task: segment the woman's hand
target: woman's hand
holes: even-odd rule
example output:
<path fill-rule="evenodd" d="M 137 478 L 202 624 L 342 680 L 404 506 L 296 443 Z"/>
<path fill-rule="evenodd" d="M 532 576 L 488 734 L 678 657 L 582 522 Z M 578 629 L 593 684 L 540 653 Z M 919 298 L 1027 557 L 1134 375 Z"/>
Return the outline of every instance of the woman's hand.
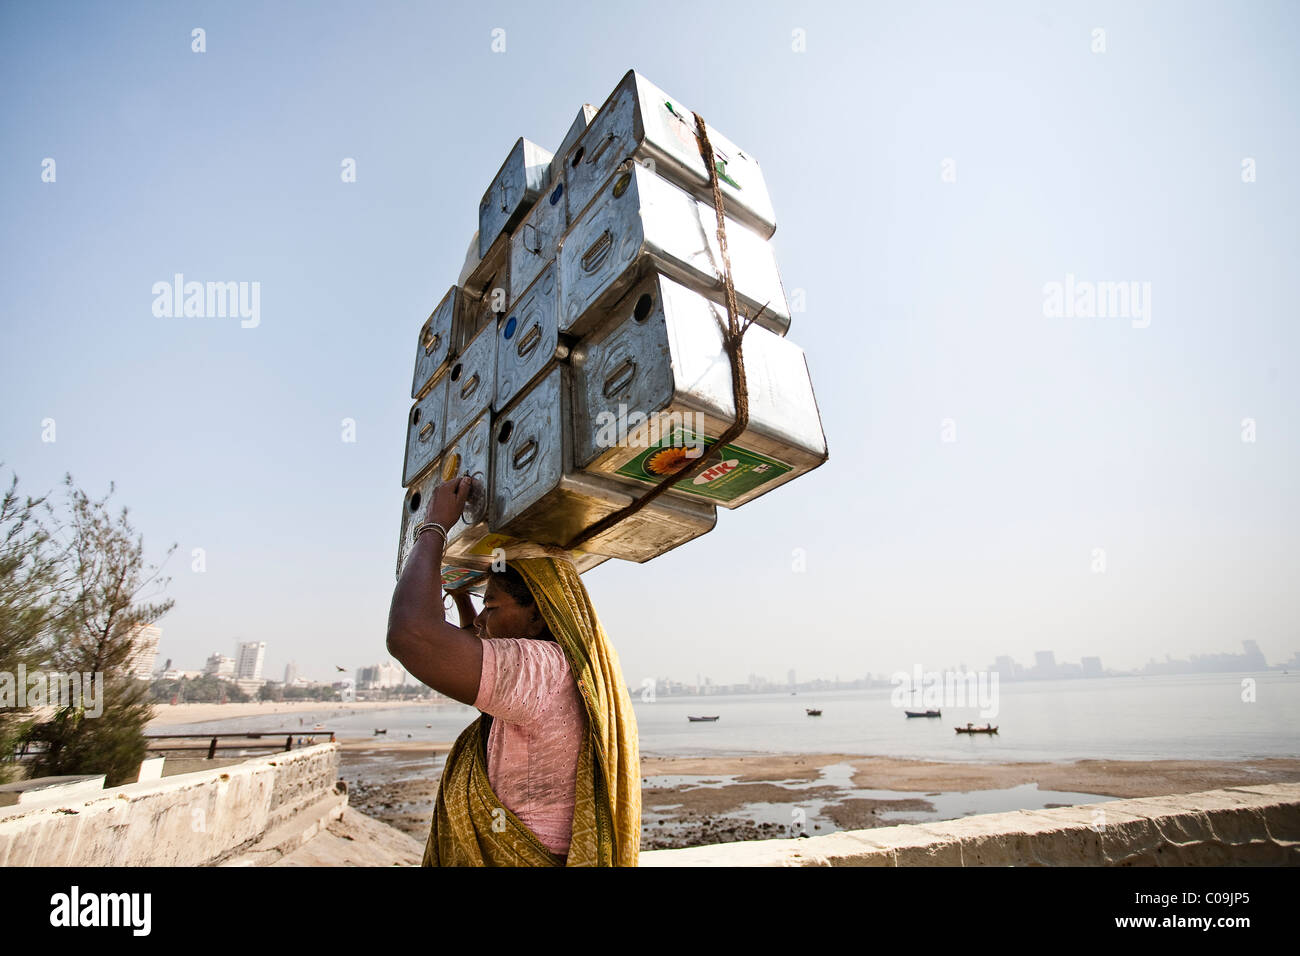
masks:
<path fill-rule="evenodd" d="M 467 587 L 445 592 L 454 600 L 458 610 L 461 629 L 477 634 L 475 626 L 477 615 L 470 598 L 470 591 Z"/>
<path fill-rule="evenodd" d="M 426 512 L 426 521 L 436 522 L 449 531 L 460 518 L 472 488 L 472 480 L 467 474 L 440 484 L 435 490 Z"/>

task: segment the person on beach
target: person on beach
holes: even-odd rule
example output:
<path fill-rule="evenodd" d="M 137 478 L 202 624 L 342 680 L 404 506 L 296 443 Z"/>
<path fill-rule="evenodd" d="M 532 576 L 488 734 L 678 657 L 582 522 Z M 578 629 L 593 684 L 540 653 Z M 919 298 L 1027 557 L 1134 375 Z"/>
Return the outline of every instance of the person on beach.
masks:
<path fill-rule="evenodd" d="M 448 697 L 476 707 L 482 714 L 461 733 L 445 761 L 423 859 L 423 866 L 637 866 L 641 824 L 640 766 L 636 723 L 617 657 L 567 552 L 549 546 L 523 545 L 506 549 L 506 569 L 490 571 L 482 612 L 476 614 L 466 589 L 450 591 L 459 611 L 459 628 L 446 621 L 440 573 L 446 532 L 459 519 L 473 483 L 463 475 L 436 488 L 394 593 L 387 630 L 388 651 L 417 679 Z"/>

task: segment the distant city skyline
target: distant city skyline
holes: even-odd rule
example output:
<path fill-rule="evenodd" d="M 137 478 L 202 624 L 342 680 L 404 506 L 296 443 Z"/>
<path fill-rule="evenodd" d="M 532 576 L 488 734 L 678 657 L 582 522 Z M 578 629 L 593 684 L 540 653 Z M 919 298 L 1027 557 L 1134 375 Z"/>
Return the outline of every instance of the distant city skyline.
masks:
<path fill-rule="evenodd" d="M 996 672 L 1002 680 L 1084 679 L 1117 676 L 1227 672 L 1246 672 L 1293 667 L 1300 669 L 1300 649 L 1281 662 L 1269 663 L 1253 638 L 1241 641 L 1244 653 L 1221 652 L 1176 659 L 1167 653 L 1162 661 L 1152 658 L 1138 668 L 1116 669 L 1103 667 L 1100 656 L 1086 655 L 1077 663 L 1056 660 L 1053 650 L 1036 651 L 1034 666 L 1024 667 L 1010 655 L 998 655 L 984 667 L 970 667 L 964 662 L 931 665 L 924 662 L 914 662 L 891 670 L 865 671 L 862 676 L 840 680 L 838 672 L 834 677 L 817 676 L 798 683 L 796 668 L 790 668 L 782 681 L 752 671 L 745 682 L 715 680 L 709 675 L 697 672 L 695 684 L 691 684 L 666 675 L 634 676 L 624 672 L 630 694 L 637 695 L 652 681 L 657 689 L 665 684 L 682 688 L 798 688 L 831 684 L 855 686 L 862 682 L 889 683 L 895 673 L 910 673 L 918 665 L 924 672 Z M 420 683 L 396 662 L 387 660 L 355 669 L 353 680 L 358 690 L 386 688 Z M 331 684 L 337 682 L 337 673 L 319 679 L 298 675 L 296 661 L 286 665 L 284 684 L 303 683 Z M 221 673 L 233 680 L 233 670 L 216 671 L 213 662 L 234 662 L 215 654 L 208 658 L 204 673 Z"/>

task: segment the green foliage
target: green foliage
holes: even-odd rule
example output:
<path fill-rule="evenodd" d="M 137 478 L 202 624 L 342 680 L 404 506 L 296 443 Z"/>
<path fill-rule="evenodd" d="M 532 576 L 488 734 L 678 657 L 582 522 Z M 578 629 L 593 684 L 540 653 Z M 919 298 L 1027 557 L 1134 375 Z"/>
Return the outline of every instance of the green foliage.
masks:
<path fill-rule="evenodd" d="M 51 545 L 51 534 L 47 521 L 53 511 L 44 498 L 20 498 L 17 491 L 18 479 L 16 473 L 0 499 L 0 672 L 6 672 L 16 682 L 20 663 L 29 672 L 40 668 L 43 645 L 52 626 L 60 577 L 58 549 Z M 29 707 L 18 707 L 15 700 L 0 708 L 0 784 L 19 776 L 19 769 L 13 759 L 15 749 L 27 735 L 35 721 Z"/>
<path fill-rule="evenodd" d="M 152 715 L 149 684 L 127 673 L 137 630 L 160 619 L 175 604 L 172 600 L 149 602 L 149 591 L 160 591 L 170 579 L 157 577 L 157 567 L 144 564 L 142 539 L 133 532 L 126 507 L 114 516 L 106 505 L 114 487 L 102 499 L 92 500 L 66 476 L 68 503 L 62 555 L 68 585 L 55 592 L 52 639 L 47 666 L 61 673 L 93 673 L 102 683 L 103 714 L 95 718 L 71 706 L 58 707 L 52 720 L 33 729 L 33 739 L 44 741 L 47 749 L 32 763 L 31 776 L 91 773 L 106 773 L 106 787 L 132 782 L 147 748 L 143 733 Z"/>
<path fill-rule="evenodd" d="M 213 675 L 204 675 L 196 679 L 156 680 L 150 686 L 151 700 L 156 703 L 169 703 L 174 696 L 181 703 L 203 702 L 218 703 L 224 698 L 230 703 L 247 702 L 250 698 L 235 684 Z"/>
<path fill-rule="evenodd" d="M 336 701 L 340 699 L 339 693 L 331 687 L 284 687 L 283 692 L 283 700 L 309 700 Z"/>

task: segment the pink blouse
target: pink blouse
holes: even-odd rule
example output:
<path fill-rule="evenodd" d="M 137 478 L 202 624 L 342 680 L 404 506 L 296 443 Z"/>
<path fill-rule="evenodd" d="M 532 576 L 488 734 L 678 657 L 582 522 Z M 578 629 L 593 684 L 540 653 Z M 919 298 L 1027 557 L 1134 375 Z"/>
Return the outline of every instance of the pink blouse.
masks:
<path fill-rule="evenodd" d="M 586 710 L 563 650 L 555 641 L 528 639 L 485 639 L 479 690 L 473 706 L 493 716 L 487 744 L 488 779 L 498 797 L 555 855 L 566 856 L 569 846 L 575 801 L 577 758 L 587 730 Z"/>

